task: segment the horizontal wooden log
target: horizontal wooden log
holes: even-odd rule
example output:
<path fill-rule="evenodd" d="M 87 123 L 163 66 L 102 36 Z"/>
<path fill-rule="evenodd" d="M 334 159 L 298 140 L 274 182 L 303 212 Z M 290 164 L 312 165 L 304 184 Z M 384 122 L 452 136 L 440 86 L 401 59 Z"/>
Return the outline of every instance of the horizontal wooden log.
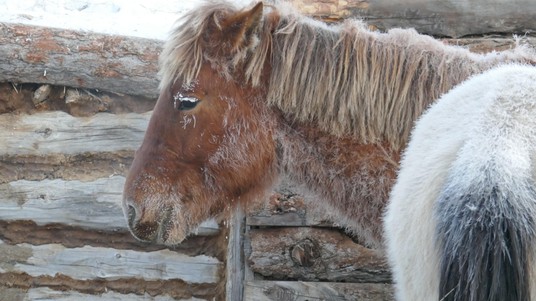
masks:
<path fill-rule="evenodd" d="M 40 225 L 51 223 L 60 223 L 68 225 L 97 229 L 126 229 L 126 224 L 122 212 L 121 203 L 122 187 L 124 183 L 124 177 L 120 176 L 100 179 L 88 182 L 72 181 L 65 181 L 60 179 L 37 181 L 31 181 L 21 180 L 0 185 L 0 220 L 31 220 Z"/>
<path fill-rule="evenodd" d="M 222 235 L 224 235 L 223 231 L 217 235 L 191 236 L 179 244 L 172 247 L 168 247 L 152 243 L 139 241 L 134 238 L 128 230 L 101 230 L 84 228 L 55 223 L 55 224 L 38 225 L 31 221 L 25 220 L 18 220 L 12 221 L 0 220 L 0 240 L 3 240 L 6 244 L 15 245 L 23 243 L 27 243 L 32 245 L 55 244 L 60 244 L 69 248 L 73 248 L 86 246 L 101 247 L 107 247 L 119 249 L 125 249 L 148 252 L 169 248 L 177 252 L 190 256 L 205 255 L 218 258 L 223 258 Z"/>
<path fill-rule="evenodd" d="M 34 277 L 62 275 L 75 279 L 82 280 L 101 279 L 114 280 L 124 278 L 137 278 L 147 280 L 162 280 L 179 279 L 187 283 L 218 283 L 223 264 L 215 258 L 203 255 L 192 257 L 168 250 L 145 252 L 86 246 L 79 248 L 67 248 L 58 244 L 54 244 L 35 246 L 26 243 L 15 245 L 10 245 L 0 242 L 0 273 L 14 272 L 27 274 Z"/>
<path fill-rule="evenodd" d="M 273 280 L 281 280 L 296 279 L 310 281 L 336 281 L 374 283 L 383 283 L 392 281 L 386 260 L 380 251 L 368 249 L 353 242 L 350 238 L 336 230 L 323 228 L 289 227 L 276 228 L 250 229 L 249 234 L 251 249 L 248 259 L 249 266 L 253 272 Z"/>
<path fill-rule="evenodd" d="M 5 23 L 0 24 L 0 81 L 23 83 L 47 83 L 74 87 L 89 88 L 133 95 L 143 95 L 153 97 L 158 96 L 158 80 L 157 76 L 158 64 L 157 59 L 162 47 L 163 41 L 131 37 L 124 37 L 70 30 Z"/>
<path fill-rule="evenodd" d="M 106 230 L 110 231 L 115 229 L 123 231 L 128 230 L 121 206 L 122 192 L 125 180 L 124 176 L 113 176 L 86 182 L 73 180 L 67 181 L 60 179 L 37 181 L 22 180 L 0 184 L 0 220 L 30 220 L 39 225 L 56 223 L 92 229 Z M 219 232 L 218 227 L 214 219 L 203 223 L 194 233 L 198 235 L 213 235 Z"/>
<path fill-rule="evenodd" d="M 214 297 L 222 295 L 219 283 L 204 283 L 198 284 L 185 282 L 179 279 L 164 280 L 160 279 L 156 280 L 145 280 L 141 278 L 123 278 L 115 280 L 105 279 L 83 280 L 79 280 L 68 277 L 59 273 L 53 276 L 45 276 L 33 277 L 25 273 L 11 272 L 7 273 L 0 273 L 0 300 L 4 296 L 3 292 L 10 291 L 14 293 L 22 291 L 29 291 L 33 289 L 44 290 L 48 288 L 54 290 L 59 290 L 67 292 L 77 292 L 94 297 L 86 299 L 89 300 L 97 299 L 98 296 L 111 292 L 115 292 L 126 295 L 143 296 L 169 296 L 176 300 L 189 299 L 194 297 L 204 300 L 209 300 L 214 301 Z M 9 300 L 22 300 L 20 299 L 6 299 Z M 77 297 L 73 300 L 80 300 Z M 53 298 L 46 300 L 56 300 Z"/>
<path fill-rule="evenodd" d="M 151 113 L 135 114 L 114 114 L 102 113 L 89 117 L 74 117 L 66 113 L 58 111 L 40 113 L 32 115 L 12 115 L 6 114 L 0 115 L 0 127 L 4 129 L 0 133 L 0 155 L 42 155 L 50 153 L 57 153 L 70 154 L 100 152 L 110 152 L 126 150 L 135 150 L 141 143 Z"/>
<path fill-rule="evenodd" d="M 301 301 L 314 300 L 347 301 L 355 300 L 364 301 L 389 301 L 394 300 L 393 288 L 389 284 L 369 283 L 337 283 L 315 282 L 289 281 L 247 281 L 245 285 L 244 300 L 253 301 Z"/>
<path fill-rule="evenodd" d="M 105 112 L 117 114 L 132 113 L 144 113 L 152 110 L 156 99 L 147 97 L 126 95 L 114 93 L 98 92 L 94 90 L 73 88 L 62 86 L 30 84 L 0 83 L 0 114 L 8 113 L 23 114 L 34 114 L 38 112 L 59 110 L 64 111 L 74 116 L 91 116 L 101 112 Z"/>
<path fill-rule="evenodd" d="M 37 181 L 48 179 L 60 178 L 64 180 L 69 180 L 90 181 L 115 175 L 126 175 L 134 156 L 134 150 L 124 150 L 126 151 L 101 152 L 74 154 L 70 155 L 58 153 L 42 155 L 0 155 L 0 184 L 21 180 L 26 180 Z"/>
<path fill-rule="evenodd" d="M 375 0 L 287 0 L 301 12 L 312 17 L 329 22 L 339 21 L 354 16 L 353 11 L 357 9 L 368 9 L 370 2 Z"/>
<path fill-rule="evenodd" d="M 534 12 L 536 11 L 536 2 L 529 0 L 495 0 L 492 5 L 486 0 L 475 0 L 471 1 L 455 0 L 450 1 L 438 0 L 307 0 L 289 0 L 296 6 L 310 15 L 330 20 L 339 20 L 343 18 L 355 17 L 364 19 L 370 25 L 383 30 L 396 27 L 411 27 L 422 33 L 438 36 L 459 37 L 471 35 L 480 35 L 490 33 L 523 33 L 536 31 L 536 20 Z"/>
<path fill-rule="evenodd" d="M 0 300 L 23 300 L 27 301 L 48 300 L 64 301 L 77 300 L 90 300 L 97 299 L 100 301 L 119 301 L 123 300 L 136 301 L 172 301 L 176 300 L 183 301 L 199 301 L 212 300 L 212 298 L 208 299 L 200 299 L 195 297 L 184 299 L 176 299 L 166 295 L 152 296 L 146 293 L 142 295 L 130 294 L 123 294 L 115 292 L 106 292 L 98 295 L 86 294 L 75 291 L 59 291 L 46 288 L 33 288 L 28 290 L 22 289 L 10 288 L 2 289 L 0 286 L 0 294 L 4 299 Z"/>
<path fill-rule="evenodd" d="M 31 115 L 23 114 L 0 114 L 0 127 L 5 130 L 0 132 L 0 183 L 21 179 L 40 180 L 46 177 L 63 177 L 67 179 L 92 180 L 98 177 L 120 174 L 124 175 L 133 157 L 134 152 L 141 143 L 151 112 L 141 113 L 116 114 L 102 113 L 87 117 L 76 117 L 60 111 L 35 113 Z"/>
<path fill-rule="evenodd" d="M 444 42 L 451 45 L 456 45 L 468 48 L 470 51 L 478 53 L 488 53 L 494 51 L 502 51 L 511 49 L 518 45 L 524 45 L 528 47 L 536 48 L 536 36 L 524 35 L 519 36 L 492 34 L 479 37 L 467 38 L 459 38 L 443 39 Z"/>

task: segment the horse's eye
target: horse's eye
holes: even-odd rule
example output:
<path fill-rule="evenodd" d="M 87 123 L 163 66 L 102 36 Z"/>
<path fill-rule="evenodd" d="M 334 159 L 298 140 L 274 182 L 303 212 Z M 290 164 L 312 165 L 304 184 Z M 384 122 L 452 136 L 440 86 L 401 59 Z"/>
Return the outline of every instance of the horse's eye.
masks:
<path fill-rule="evenodd" d="M 189 110 L 195 108 L 196 106 L 200 101 L 200 100 L 194 97 L 188 96 L 183 95 L 182 93 L 178 93 L 178 94 L 174 96 L 174 108 L 181 111 Z"/>

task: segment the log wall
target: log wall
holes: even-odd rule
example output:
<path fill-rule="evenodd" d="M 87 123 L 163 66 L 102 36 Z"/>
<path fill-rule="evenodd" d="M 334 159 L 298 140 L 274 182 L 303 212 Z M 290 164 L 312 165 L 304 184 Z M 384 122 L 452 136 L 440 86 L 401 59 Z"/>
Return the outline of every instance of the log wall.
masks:
<path fill-rule="evenodd" d="M 269 200 L 250 211 L 245 220 L 245 245 L 244 300 L 272 301 L 279 300 L 336 300 L 345 301 L 349 300 L 382 301 L 394 300 L 389 269 L 382 251 L 368 249 L 354 241 L 341 230 L 310 209 L 305 200 L 299 196 L 274 193 Z"/>
<path fill-rule="evenodd" d="M 150 115 L 149 109 L 155 100 L 92 93 L 93 97 L 107 102 L 108 107 L 107 112 L 99 112 L 99 106 L 71 107 L 59 105 L 67 99 L 52 93 L 36 105 L 33 101 L 38 85 L 3 85 L 0 100 L 6 112 L 0 115 L 0 219 L 0 300 L 71 300 L 83 298 L 109 300 L 224 300 L 225 235 L 214 222 L 207 223 L 198 229 L 198 235 L 190 238 L 183 244 L 172 249 L 137 242 L 128 232 L 121 208 L 121 195 L 127 169 L 143 137 Z M 87 101 L 88 92 L 80 91 L 80 98 Z M 133 101 L 139 101 L 138 106 L 131 106 Z"/>

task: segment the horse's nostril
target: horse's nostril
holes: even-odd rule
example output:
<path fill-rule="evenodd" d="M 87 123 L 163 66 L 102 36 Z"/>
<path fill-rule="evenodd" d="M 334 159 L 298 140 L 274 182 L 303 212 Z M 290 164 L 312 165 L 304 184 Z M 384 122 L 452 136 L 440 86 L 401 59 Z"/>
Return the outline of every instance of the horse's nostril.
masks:
<path fill-rule="evenodd" d="M 128 207 L 128 224 L 131 229 L 133 229 L 136 218 L 136 211 L 135 207 L 129 204 Z"/>

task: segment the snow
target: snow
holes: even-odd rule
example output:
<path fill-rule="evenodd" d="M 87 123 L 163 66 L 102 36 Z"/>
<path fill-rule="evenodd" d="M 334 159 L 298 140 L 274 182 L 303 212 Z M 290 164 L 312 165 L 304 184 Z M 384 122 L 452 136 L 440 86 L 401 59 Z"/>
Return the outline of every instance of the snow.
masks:
<path fill-rule="evenodd" d="M 60 28 L 91 31 L 101 33 L 124 35 L 165 40 L 170 30 L 179 16 L 199 4 L 201 0 L 98 0 L 94 1 L 84 0 L 0 0 L 0 22 L 19 23 Z M 252 0 L 232 0 L 236 3 L 246 5 Z"/>

